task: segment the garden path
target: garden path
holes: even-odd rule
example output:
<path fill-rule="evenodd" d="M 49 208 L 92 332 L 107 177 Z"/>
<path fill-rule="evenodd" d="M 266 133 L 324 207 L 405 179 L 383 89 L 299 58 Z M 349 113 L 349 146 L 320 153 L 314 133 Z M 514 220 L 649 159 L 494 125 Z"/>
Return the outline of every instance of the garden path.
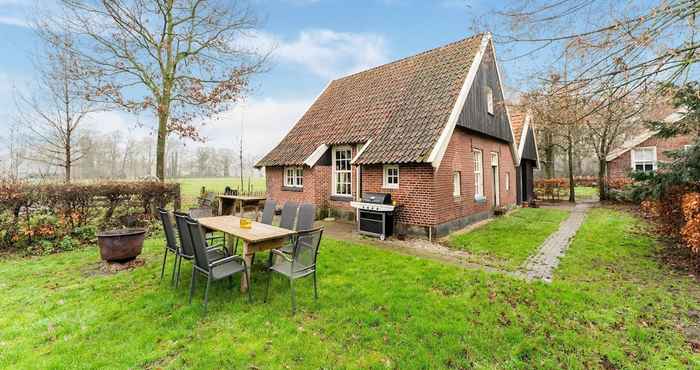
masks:
<path fill-rule="evenodd" d="M 564 254 L 574 236 L 584 221 L 587 210 L 595 203 L 593 202 L 584 202 L 576 204 L 568 218 L 560 226 L 559 230 L 548 237 L 540 247 L 539 251 L 526 260 L 521 269 L 523 275 L 529 280 L 534 280 L 538 279 L 547 282 L 551 282 L 553 272 L 559 264 L 560 259 Z"/>

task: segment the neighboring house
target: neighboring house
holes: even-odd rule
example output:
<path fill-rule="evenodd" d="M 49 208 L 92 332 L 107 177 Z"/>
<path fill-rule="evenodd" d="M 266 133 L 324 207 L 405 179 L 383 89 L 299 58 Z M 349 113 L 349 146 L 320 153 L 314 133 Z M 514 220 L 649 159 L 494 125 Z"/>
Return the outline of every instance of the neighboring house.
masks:
<path fill-rule="evenodd" d="M 518 155 L 517 156 L 519 161 L 515 163 L 517 176 L 516 177 L 517 200 L 519 204 L 523 202 L 529 202 L 535 197 L 534 190 L 534 169 L 539 167 L 539 153 L 536 145 L 535 128 L 532 112 L 518 106 L 509 106 L 508 109 Z"/>
<path fill-rule="evenodd" d="M 283 140 L 255 165 L 265 168 L 268 196 L 283 203 L 290 200 L 315 203 L 323 213 L 329 210 L 338 217 L 354 220 L 354 210 L 349 204 L 366 192 L 389 192 L 399 206 L 396 216 L 399 229 L 408 233 L 438 236 L 490 216 L 496 206 L 513 206 L 516 202 L 516 172 L 517 154 L 493 47 L 490 34 L 480 34 L 475 36 L 384 65 L 332 81 Z"/>
<path fill-rule="evenodd" d="M 657 136 L 658 131 L 646 131 L 629 139 L 619 148 L 610 153 L 606 159 L 608 163 L 608 170 L 607 174 L 610 179 L 629 177 L 630 173 L 634 171 L 652 172 L 657 170 L 659 163 L 671 161 L 665 152 L 687 148 L 693 143 L 693 139 L 688 136 L 680 136 L 669 138 L 662 138 Z M 668 122 L 672 122 L 680 118 L 680 114 L 674 111 L 663 119 Z"/>

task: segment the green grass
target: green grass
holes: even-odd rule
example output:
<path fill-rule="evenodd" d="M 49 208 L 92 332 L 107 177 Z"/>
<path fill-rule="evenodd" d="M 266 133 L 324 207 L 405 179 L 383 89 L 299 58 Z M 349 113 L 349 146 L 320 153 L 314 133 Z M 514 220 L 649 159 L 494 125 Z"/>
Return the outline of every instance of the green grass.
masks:
<path fill-rule="evenodd" d="M 216 178 L 184 178 L 171 180 L 181 184 L 181 195 L 183 199 L 183 204 L 190 205 L 194 205 L 196 198 L 200 195 L 201 189 L 204 185 L 208 191 L 212 191 L 220 193 L 224 192 L 226 186 L 230 186 L 232 188 L 240 188 L 240 178 L 234 177 L 218 177 Z M 253 191 L 265 191 L 266 187 L 265 177 L 261 178 L 251 178 L 251 184 Z M 244 188 L 248 190 L 248 180 L 246 179 L 244 183 Z"/>
<path fill-rule="evenodd" d="M 561 222 L 568 217 L 568 212 L 563 210 L 542 208 L 521 208 L 494 220 L 488 224 L 466 233 L 453 235 L 449 240 L 449 244 L 454 248 L 468 251 L 473 257 L 473 262 L 475 262 L 509 270 L 515 270 L 526 260 L 528 256 L 534 253 L 540 245 L 547 237 L 558 229 Z"/>
<path fill-rule="evenodd" d="M 0 313 L 0 368 L 255 368 L 274 369 L 297 368 L 605 368 L 699 368 L 700 356 L 692 353 L 676 326 L 687 321 L 687 310 L 698 307 L 696 283 L 686 276 L 672 273 L 655 261 L 656 242 L 647 237 L 629 232 L 639 222 L 624 213 L 594 209 L 574 242 L 553 284 L 531 283 L 501 275 L 469 270 L 375 248 L 325 239 L 320 256 L 320 302 L 313 303 L 310 280 L 298 285 L 300 311 L 294 317 L 289 314 L 289 289 L 280 279 L 273 281 L 270 303 L 261 302 L 264 275 L 256 270 L 253 282 L 255 302 L 249 305 L 241 294 L 220 284 L 213 285 L 208 316 L 201 315 L 201 283 L 194 304 L 187 305 L 187 288 L 174 289 L 159 280 L 161 249 L 159 240 L 148 241 L 145 250 L 146 266 L 135 270 L 106 276 L 95 273 L 97 250 L 89 249 L 40 258 L 0 260 Z M 189 282 L 189 266 L 183 267 L 185 287 Z"/>
<path fill-rule="evenodd" d="M 575 191 L 576 199 L 579 200 L 593 199 L 598 197 L 598 189 L 599 188 L 595 187 L 575 186 Z"/>

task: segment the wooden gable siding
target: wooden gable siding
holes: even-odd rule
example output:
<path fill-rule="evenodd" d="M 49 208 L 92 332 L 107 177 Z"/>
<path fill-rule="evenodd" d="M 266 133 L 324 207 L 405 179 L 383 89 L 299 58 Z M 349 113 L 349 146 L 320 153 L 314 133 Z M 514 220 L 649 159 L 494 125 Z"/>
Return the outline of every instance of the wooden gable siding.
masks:
<path fill-rule="evenodd" d="M 474 81 L 457 122 L 458 126 L 496 138 L 508 142 L 512 142 L 512 135 L 505 108 L 503 94 L 498 77 L 494 55 L 491 48 L 487 48 Z M 487 86 L 492 89 L 494 102 L 494 115 L 487 113 L 486 90 Z"/>
<path fill-rule="evenodd" d="M 535 145 L 534 131 L 531 126 L 527 132 L 523 149 L 522 155 L 522 159 L 529 159 L 537 162 L 537 155 Z"/>

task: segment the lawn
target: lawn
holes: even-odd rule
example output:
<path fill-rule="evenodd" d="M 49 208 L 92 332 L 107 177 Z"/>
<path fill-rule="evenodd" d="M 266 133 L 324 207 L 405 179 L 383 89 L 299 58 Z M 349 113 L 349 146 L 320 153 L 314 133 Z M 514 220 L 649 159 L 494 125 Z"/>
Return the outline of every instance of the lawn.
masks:
<path fill-rule="evenodd" d="M 509 270 L 515 270 L 532 254 L 537 250 L 540 245 L 549 235 L 558 230 L 560 223 L 568 217 L 568 211 L 545 208 L 520 208 L 479 228 L 466 233 L 453 235 L 449 240 L 449 244 L 452 248 L 468 251 L 472 256 L 474 262 Z"/>
<path fill-rule="evenodd" d="M 375 248 L 325 239 L 320 253 L 320 301 L 314 305 L 310 281 L 298 285 L 300 311 L 294 317 L 290 315 L 288 287 L 279 280 L 274 280 L 270 303 L 261 303 L 263 274 L 254 274 L 254 304 L 249 304 L 242 295 L 219 284 L 213 285 L 208 316 L 202 316 L 200 284 L 195 303 L 187 305 L 187 288 L 174 289 L 159 280 L 160 240 L 150 240 L 145 248 L 146 267 L 113 275 L 96 273 L 97 250 L 91 249 L 38 258 L 0 261 L 0 288 L 4 295 L 0 305 L 0 368 L 446 368 L 699 368 L 700 356 L 693 354 L 677 327 L 688 321 L 687 311 L 698 308 L 697 284 L 686 275 L 673 273 L 656 262 L 657 244 L 649 237 L 632 232 L 640 223 L 622 212 L 594 209 L 578 235 L 553 284 L 531 283 L 498 274 L 469 270 Z M 187 265 L 183 284 L 190 282 Z"/>
<path fill-rule="evenodd" d="M 183 204 L 188 205 L 194 205 L 196 198 L 200 195 L 201 189 L 204 185 L 208 191 L 213 191 L 219 193 L 223 193 L 226 187 L 229 186 L 235 189 L 240 188 L 240 178 L 234 177 L 218 177 L 216 178 L 184 178 L 171 180 L 181 184 L 181 195 L 183 200 Z M 257 177 L 250 180 L 252 189 L 255 191 L 265 191 L 266 189 L 265 177 Z M 244 183 L 244 188 L 248 190 L 248 180 L 246 179 Z"/>
<path fill-rule="evenodd" d="M 576 198 L 578 200 L 596 199 L 598 196 L 598 187 L 579 186 L 574 187 Z"/>

